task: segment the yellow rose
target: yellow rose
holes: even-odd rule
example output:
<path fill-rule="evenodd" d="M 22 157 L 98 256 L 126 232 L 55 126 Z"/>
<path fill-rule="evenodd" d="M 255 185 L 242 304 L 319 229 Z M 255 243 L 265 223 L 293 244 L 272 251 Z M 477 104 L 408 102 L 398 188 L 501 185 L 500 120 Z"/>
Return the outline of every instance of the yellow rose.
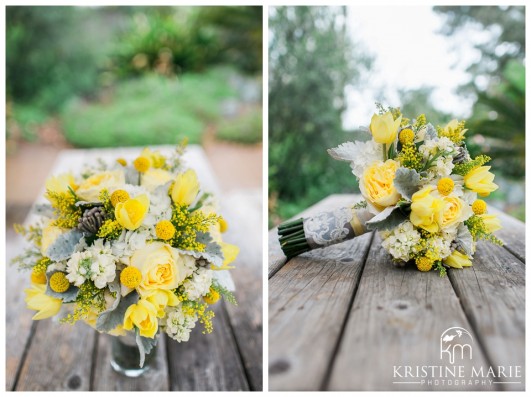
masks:
<path fill-rule="evenodd" d="M 444 207 L 440 225 L 440 228 L 444 230 L 466 220 L 472 215 L 472 211 L 469 205 L 459 198 L 454 195 L 448 195 L 441 198 L 444 203 Z"/>
<path fill-rule="evenodd" d="M 144 297 L 147 301 L 153 304 L 157 309 L 157 317 L 162 318 L 165 316 L 165 310 L 166 306 L 177 306 L 180 302 L 176 295 L 171 291 L 167 290 L 157 289 L 158 290 L 153 290 L 145 294 Z"/>
<path fill-rule="evenodd" d="M 477 193 L 481 196 L 488 196 L 491 192 L 495 191 L 498 187 L 493 181 L 495 177 L 493 173 L 489 172 L 491 166 L 481 166 L 473 169 L 467 173 L 464 177 L 464 183 L 465 187 Z"/>
<path fill-rule="evenodd" d="M 452 254 L 443 260 L 444 263 L 449 266 L 453 268 L 460 268 L 472 266 L 472 263 L 468 256 L 467 256 L 456 250 L 452 252 Z"/>
<path fill-rule="evenodd" d="M 50 221 L 47 226 L 43 228 L 41 242 L 41 253 L 44 257 L 48 249 L 56 240 L 56 239 L 67 230 L 53 225 Z"/>
<path fill-rule="evenodd" d="M 123 328 L 126 330 L 132 330 L 134 325 L 138 328 L 140 336 L 151 338 L 153 339 L 158 330 L 157 309 L 153 304 L 144 299 L 140 299 L 137 303 L 128 307 L 125 314 Z"/>
<path fill-rule="evenodd" d="M 75 191 L 78 187 L 75 182 L 74 176 L 70 173 L 66 173 L 55 176 L 53 176 L 47 179 L 45 185 L 46 190 L 56 193 L 65 193 L 69 192 L 69 188 Z"/>
<path fill-rule="evenodd" d="M 402 117 L 401 116 L 394 120 L 391 111 L 381 115 L 374 114 L 371 119 L 370 130 L 374 138 L 375 142 L 382 144 L 389 144 L 393 142 L 396 138 L 401 122 Z"/>
<path fill-rule="evenodd" d="M 141 186 L 145 187 L 148 191 L 152 192 L 154 190 L 159 186 L 164 184 L 172 179 L 173 175 L 169 172 L 162 169 L 150 168 L 149 170 L 142 174 L 141 179 Z"/>
<path fill-rule="evenodd" d="M 129 230 L 135 230 L 140 226 L 148 211 L 150 203 L 148 196 L 144 194 L 135 198 L 129 199 L 124 202 L 117 202 L 115 209 L 115 213 L 116 219 L 120 225 Z"/>
<path fill-rule="evenodd" d="M 31 289 L 25 289 L 26 296 L 25 301 L 29 309 L 38 311 L 32 318 L 34 320 L 39 320 L 51 317 L 55 315 L 60 311 L 62 303 L 61 299 L 52 297 L 46 294 L 46 284 L 40 284 L 32 283 Z"/>
<path fill-rule="evenodd" d="M 195 259 L 190 256 L 182 254 L 177 250 L 169 245 L 161 242 L 152 242 L 134 253 L 130 260 L 130 265 L 139 269 L 142 275 L 142 280 L 137 288 L 141 295 L 146 295 L 152 290 L 160 289 L 169 290 L 177 288 L 192 271 L 195 266 Z"/>
<path fill-rule="evenodd" d="M 176 179 L 171 191 L 171 196 L 174 203 L 180 205 L 190 205 L 195 199 L 199 191 L 199 183 L 195 171 L 190 169 L 183 173 L 177 175 Z"/>
<path fill-rule="evenodd" d="M 397 191 L 394 185 L 394 180 L 396 171 L 399 167 L 399 163 L 393 160 L 387 160 L 385 163 L 381 161 L 376 162 L 365 170 L 360 181 L 360 189 L 362 194 L 365 198 L 376 210 L 380 212 L 384 209 L 397 203 L 401 196 Z"/>
<path fill-rule="evenodd" d="M 145 157 L 149 159 L 152 167 L 157 168 L 161 168 L 165 163 L 165 157 L 158 151 L 153 152 L 148 148 L 144 148 L 140 155 L 141 157 Z"/>
<path fill-rule="evenodd" d="M 483 215 L 479 215 L 479 216 L 483 221 L 489 233 L 492 233 L 502 228 L 499 218 L 495 215 L 489 214 L 481 214 Z"/>
<path fill-rule="evenodd" d="M 435 197 L 430 194 L 436 188 L 433 186 L 428 186 L 412 195 L 412 199 L 410 219 L 413 225 L 424 229 L 431 233 L 439 232 L 439 226 L 442 222 L 443 211 L 445 206 L 443 200 Z"/>
<path fill-rule="evenodd" d="M 98 201 L 100 193 L 103 189 L 107 189 L 110 192 L 125 184 L 125 177 L 122 170 L 118 170 L 114 171 L 109 171 L 96 174 L 83 181 L 76 192 L 77 196 L 86 201 Z"/>

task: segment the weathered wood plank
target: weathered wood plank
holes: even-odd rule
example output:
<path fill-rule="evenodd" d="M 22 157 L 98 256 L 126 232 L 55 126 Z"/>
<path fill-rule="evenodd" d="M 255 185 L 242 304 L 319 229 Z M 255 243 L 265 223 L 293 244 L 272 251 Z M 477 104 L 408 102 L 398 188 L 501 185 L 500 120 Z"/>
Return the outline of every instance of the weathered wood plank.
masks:
<path fill-rule="evenodd" d="M 367 234 L 356 239 L 301 255 L 288 261 L 269 281 L 269 390 L 319 390 L 324 379 L 351 302 L 372 238 L 372 234 Z"/>
<path fill-rule="evenodd" d="M 17 373 L 22 365 L 21 361 L 31 332 L 33 311 L 27 309 L 26 304 L 24 300 L 25 296 L 24 289 L 30 288 L 29 276 L 28 272 L 19 271 L 14 267 L 8 267 L 6 273 L 8 280 L 6 284 L 6 373 L 6 390 L 12 390 L 15 385 Z M 7 238 L 15 243 L 8 249 L 7 258 L 9 264 L 12 258 L 21 253 L 23 246 L 23 241 L 21 237 L 16 235 L 11 228 L 7 233 L 11 235 Z"/>
<path fill-rule="evenodd" d="M 311 216 L 327 210 L 354 204 L 363 197 L 359 195 L 330 195 L 291 219 L 290 220 Z M 281 249 L 278 239 L 278 228 L 273 228 L 268 235 L 268 257 L 269 263 L 268 274 L 268 278 L 270 278 L 286 263 L 287 259 Z"/>
<path fill-rule="evenodd" d="M 440 359 L 440 339 L 442 332 L 451 327 L 459 326 L 472 331 L 448 278 L 440 278 L 434 272 L 424 273 L 418 272 L 414 267 L 398 268 L 394 267 L 387 252 L 381 248 L 381 238 L 375 235 L 360 282 L 335 359 L 332 364 L 332 370 L 327 389 L 334 390 L 454 390 L 456 386 L 408 384 L 397 384 L 392 382 L 409 380 L 394 377 L 394 366 L 446 365 L 448 363 Z M 474 359 L 460 363 L 466 367 L 466 373 L 471 371 L 471 365 L 486 365 L 487 363 L 480 349 L 476 347 L 474 351 Z M 480 390 L 485 389 L 494 390 L 492 386 L 459 386 L 459 390 L 467 389 Z"/>
<path fill-rule="evenodd" d="M 498 215 L 503 228 L 494 233 L 505 243 L 503 247 L 514 255 L 521 261 L 525 263 L 525 224 L 519 220 L 502 212 L 494 207 L 490 207 L 488 212 Z"/>
<path fill-rule="evenodd" d="M 479 242 L 474 259 L 474 267 L 467 269 L 450 271 L 449 276 L 463 307 L 481 342 L 491 363 L 496 366 L 521 366 L 523 376 L 525 376 L 525 265 L 514 256 L 503 248 L 484 242 Z M 525 390 L 525 379 L 521 378 L 522 384 L 503 384 L 503 388 L 509 390 Z"/>
<path fill-rule="evenodd" d="M 78 323 L 74 326 L 62 325 L 50 320 L 41 320 L 38 324 L 21 371 L 16 390 L 21 391 L 88 391 L 90 387 L 90 382 L 93 350 L 95 341 L 95 331 L 85 324 Z"/>
<path fill-rule="evenodd" d="M 178 343 L 168 338 L 167 348 L 169 361 L 170 381 L 170 390 L 189 391 L 230 391 L 249 390 L 243 366 L 229 324 L 223 301 L 215 305 L 214 332 L 206 335 L 202 334 L 199 325 L 192 333 L 188 342 L 184 343 Z"/>
<path fill-rule="evenodd" d="M 129 378 L 119 374 L 113 370 L 110 364 L 111 356 L 111 348 L 113 336 L 102 334 L 98 336 L 98 343 L 96 361 L 94 368 L 92 391 L 169 391 L 169 375 L 166 357 L 166 344 L 164 335 L 160 335 L 157 345 L 156 365 L 142 376 L 137 378 Z"/>
<path fill-rule="evenodd" d="M 253 191 L 245 190 L 231 193 L 223 197 L 222 206 L 222 213 L 229 225 L 229 229 L 224 236 L 224 240 L 240 246 L 240 254 L 234 263 L 235 269 L 231 271 L 236 287 L 235 295 L 238 302 L 238 306 L 226 304 L 230 322 L 245 368 L 251 390 L 262 390 L 263 381 L 262 364 L 263 360 L 262 351 L 262 320 L 262 281 L 263 277 L 262 256 L 262 209 L 262 195 L 260 190 Z"/>

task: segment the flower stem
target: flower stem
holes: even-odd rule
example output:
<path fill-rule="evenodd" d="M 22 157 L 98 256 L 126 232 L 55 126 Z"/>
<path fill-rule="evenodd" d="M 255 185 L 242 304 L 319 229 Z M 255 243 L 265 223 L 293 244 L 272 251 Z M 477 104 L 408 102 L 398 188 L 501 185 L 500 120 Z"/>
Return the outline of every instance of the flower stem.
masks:
<path fill-rule="evenodd" d="M 382 147 L 383 147 L 383 161 L 385 162 L 387 159 L 387 145 L 384 143 Z"/>

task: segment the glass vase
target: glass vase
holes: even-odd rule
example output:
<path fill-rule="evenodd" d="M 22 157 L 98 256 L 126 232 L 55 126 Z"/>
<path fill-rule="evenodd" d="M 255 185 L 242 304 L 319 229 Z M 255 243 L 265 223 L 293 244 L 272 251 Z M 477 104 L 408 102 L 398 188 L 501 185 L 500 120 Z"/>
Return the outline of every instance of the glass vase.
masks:
<path fill-rule="evenodd" d="M 150 369 L 155 366 L 157 350 L 157 346 L 153 347 L 150 353 L 145 355 L 145 359 L 143 367 L 140 367 L 140 353 L 135 340 L 135 334 L 129 333 L 123 336 L 113 336 L 111 346 L 111 367 L 117 372 L 128 377 L 139 377 Z"/>

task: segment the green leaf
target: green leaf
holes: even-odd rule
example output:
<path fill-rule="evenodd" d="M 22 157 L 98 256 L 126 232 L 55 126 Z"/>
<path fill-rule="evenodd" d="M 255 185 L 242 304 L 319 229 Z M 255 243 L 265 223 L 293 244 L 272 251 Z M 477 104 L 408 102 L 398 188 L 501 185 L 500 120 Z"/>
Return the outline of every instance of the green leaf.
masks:
<path fill-rule="evenodd" d="M 411 200 L 412 195 L 418 191 L 420 183 L 420 175 L 416 170 L 407 168 L 399 168 L 395 174 L 394 185 L 398 192 L 406 199 Z"/>
<path fill-rule="evenodd" d="M 408 219 L 401 209 L 397 206 L 393 207 L 388 207 L 370 220 L 366 223 L 368 230 L 388 230 L 394 228 L 403 222 Z"/>
<path fill-rule="evenodd" d="M 98 317 L 96 323 L 96 329 L 101 332 L 108 332 L 116 328 L 118 325 L 123 324 L 125 313 L 128 307 L 138 302 L 139 297 L 137 291 L 133 291 L 124 297 L 120 297 L 120 293 L 118 291 L 116 300 L 111 308 L 101 313 Z"/>

